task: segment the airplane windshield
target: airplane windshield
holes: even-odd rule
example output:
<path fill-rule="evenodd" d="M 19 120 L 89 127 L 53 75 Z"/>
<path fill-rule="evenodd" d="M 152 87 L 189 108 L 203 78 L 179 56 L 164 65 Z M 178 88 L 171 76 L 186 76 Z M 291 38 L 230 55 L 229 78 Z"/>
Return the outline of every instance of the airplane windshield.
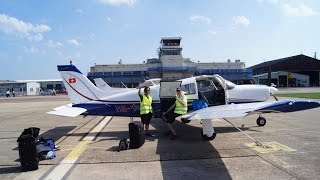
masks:
<path fill-rule="evenodd" d="M 160 84 L 160 80 L 162 79 L 156 78 L 154 79 L 149 79 L 144 81 L 140 86 L 142 87 L 149 86 L 150 87 L 155 85 L 159 85 Z"/>

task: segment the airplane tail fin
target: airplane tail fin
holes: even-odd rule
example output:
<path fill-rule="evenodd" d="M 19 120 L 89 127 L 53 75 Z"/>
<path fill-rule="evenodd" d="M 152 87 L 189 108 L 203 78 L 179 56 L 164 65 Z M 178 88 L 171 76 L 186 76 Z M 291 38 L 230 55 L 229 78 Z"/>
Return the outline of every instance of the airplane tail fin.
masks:
<path fill-rule="evenodd" d="M 73 104 L 82 103 L 94 100 L 98 100 L 103 97 L 105 96 L 103 91 L 99 89 L 84 75 L 73 65 L 58 65 L 58 71 L 60 72 L 65 88 L 67 89 L 68 95 L 70 99 Z"/>
<path fill-rule="evenodd" d="M 95 78 L 94 81 L 97 87 L 98 88 L 105 91 L 108 90 L 112 89 L 112 87 L 111 87 L 101 78 Z"/>

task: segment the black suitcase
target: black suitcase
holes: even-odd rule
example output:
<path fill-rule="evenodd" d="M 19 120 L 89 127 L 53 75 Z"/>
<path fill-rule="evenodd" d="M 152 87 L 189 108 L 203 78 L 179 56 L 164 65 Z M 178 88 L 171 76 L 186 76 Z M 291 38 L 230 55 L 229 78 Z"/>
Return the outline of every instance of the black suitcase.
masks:
<path fill-rule="evenodd" d="M 134 122 L 129 123 L 129 136 L 130 140 L 129 147 L 131 149 L 135 149 L 139 148 L 144 144 L 145 140 L 145 133 L 144 128 L 142 123 L 137 121 L 132 121 Z"/>
<path fill-rule="evenodd" d="M 38 163 L 39 161 L 36 149 L 35 139 L 32 134 L 27 134 L 25 135 L 21 135 L 18 140 L 18 145 L 20 162 L 22 167 L 23 172 L 24 171 L 37 170 L 38 168 Z"/>

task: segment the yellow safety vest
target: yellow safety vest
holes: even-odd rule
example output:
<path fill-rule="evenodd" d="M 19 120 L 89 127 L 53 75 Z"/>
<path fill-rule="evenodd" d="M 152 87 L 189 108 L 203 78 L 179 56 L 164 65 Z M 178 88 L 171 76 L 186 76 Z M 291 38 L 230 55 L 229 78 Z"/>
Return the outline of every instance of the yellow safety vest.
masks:
<path fill-rule="evenodd" d="M 185 106 L 181 105 L 181 103 L 176 100 L 175 105 L 176 105 L 175 108 L 174 113 L 179 114 L 186 114 L 187 112 L 188 106 Z M 184 101 L 187 103 L 187 97 L 184 95 L 182 95 L 179 99 L 179 100 Z"/>
<path fill-rule="evenodd" d="M 151 112 L 152 112 L 152 98 L 150 95 L 148 99 L 146 96 L 147 95 L 142 95 L 142 102 L 140 98 L 140 112 L 141 116 L 143 114 L 147 114 Z"/>

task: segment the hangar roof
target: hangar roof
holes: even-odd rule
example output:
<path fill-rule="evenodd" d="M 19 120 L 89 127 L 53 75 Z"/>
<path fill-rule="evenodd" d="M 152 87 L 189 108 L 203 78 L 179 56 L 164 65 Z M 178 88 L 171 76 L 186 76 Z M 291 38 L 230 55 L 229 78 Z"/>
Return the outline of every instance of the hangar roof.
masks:
<path fill-rule="evenodd" d="M 298 71 L 319 71 L 320 69 L 320 60 L 301 54 L 299 55 L 293 56 L 285 58 L 278 59 L 265 62 L 249 67 L 250 68 L 255 72 L 260 72 L 259 74 L 263 71 L 268 71 L 268 70 L 271 65 L 271 71 L 287 71 L 291 72 Z"/>

